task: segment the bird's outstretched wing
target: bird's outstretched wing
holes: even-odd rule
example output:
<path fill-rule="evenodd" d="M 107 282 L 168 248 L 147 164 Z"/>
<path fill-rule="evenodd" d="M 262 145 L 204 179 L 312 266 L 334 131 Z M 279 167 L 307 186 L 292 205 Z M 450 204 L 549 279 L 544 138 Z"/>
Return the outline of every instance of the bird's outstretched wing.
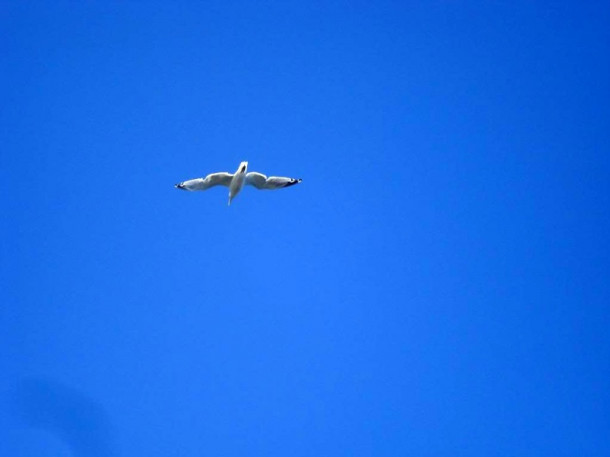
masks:
<path fill-rule="evenodd" d="M 245 185 L 250 185 L 262 190 L 273 190 L 291 186 L 299 183 L 303 180 L 294 178 L 282 177 L 276 177 L 274 176 L 268 177 L 260 173 L 254 172 L 246 173 Z"/>
<path fill-rule="evenodd" d="M 213 173 L 208 175 L 204 178 L 200 178 L 189 180 L 176 184 L 175 187 L 181 189 L 191 191 L 201 191 L 209 189 L 211 187 L 220 185 L 228 187 L 230 184 L 233 177 L 233 174 L 226 172 L 220 172 L 218 173 Z"/>

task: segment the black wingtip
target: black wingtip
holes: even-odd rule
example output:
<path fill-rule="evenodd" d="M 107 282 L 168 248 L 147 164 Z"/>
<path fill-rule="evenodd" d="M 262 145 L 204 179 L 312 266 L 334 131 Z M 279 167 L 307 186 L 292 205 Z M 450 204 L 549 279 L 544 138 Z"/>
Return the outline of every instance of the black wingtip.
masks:
<path fill-rule="evenodd" d="M 302 179 L 293 179 L 284 186 L 287 187 L 300 183 L 301 181 L 302 183 Z"/>
<path fill-rule="evenodd" d="M 184 190 L 184 188 L 183 183 L 176 183 L 174 187 L 178 189 L 180 189 Z"/>

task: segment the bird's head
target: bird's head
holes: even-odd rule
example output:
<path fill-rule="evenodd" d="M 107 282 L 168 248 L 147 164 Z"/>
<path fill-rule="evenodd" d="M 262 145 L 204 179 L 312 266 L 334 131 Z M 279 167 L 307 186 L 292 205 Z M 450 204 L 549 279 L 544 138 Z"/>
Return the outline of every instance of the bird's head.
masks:
<path fill-rule="evenodd" d="M 242 161 L 240 164 L 237 172 L 239 173 L 243 173 L 245 174 L 247 170 L 248 164 L 248 162 L 246 161 Z"/>

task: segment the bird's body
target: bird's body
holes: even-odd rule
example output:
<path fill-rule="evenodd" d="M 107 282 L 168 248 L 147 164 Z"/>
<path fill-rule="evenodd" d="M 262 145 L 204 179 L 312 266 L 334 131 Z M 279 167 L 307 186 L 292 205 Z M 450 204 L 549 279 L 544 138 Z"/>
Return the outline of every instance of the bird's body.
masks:
<path fill-rule="evenodd" d="M 233 198 L 235 198 L 245 185 L 245 181 L 247 168 L 247 162 L 241 162 L 239 167 L 233 176 L 230 183 L 229 188 L 229 198 L 228 205 L 230 205 Z"/>
<path fill-rule="evenodd" d="M 303 180 L 284 177 L 268 177 L 260 173 L 254 172 L 247 173 L 248 162 L 241 162 L 236 172 L 232 174 L 227 172 L 212 173 L 203 178 L 198 178 L 185 181 L 175 185 L 176 188 L 189 191 L 202 191 L 218 185 L 222 185 L 229 188 L 229 205 L 245 185 L 250 185 L 262 190 L 273 190 L 289 186 L 300 183 Z"/>

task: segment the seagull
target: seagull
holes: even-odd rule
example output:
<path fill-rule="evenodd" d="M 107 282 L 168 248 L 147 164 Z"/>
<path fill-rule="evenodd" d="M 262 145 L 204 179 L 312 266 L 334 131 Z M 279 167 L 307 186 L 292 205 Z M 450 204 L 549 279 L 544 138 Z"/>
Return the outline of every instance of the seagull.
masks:
<path fill-rule="evenodd" d="M 221 172 L 209 174 L 204 178 L 197 178 L 181 182 L 175 185 L 176 188 L 188 191 L 203 191 L 215 186 L 221 185 L 229 188 L 229 195 L 228 206 L 233 200 L 245 185 L 250 185 L 262 190 L 273 190 L 291 186 L 302 182 L 302 180 L 293 178 L 283 177 L 267 176 L 257 172 L 252 172 L 246 173 L 248 165 L 248 161 L 242 161 L 235 173 Z"/>

